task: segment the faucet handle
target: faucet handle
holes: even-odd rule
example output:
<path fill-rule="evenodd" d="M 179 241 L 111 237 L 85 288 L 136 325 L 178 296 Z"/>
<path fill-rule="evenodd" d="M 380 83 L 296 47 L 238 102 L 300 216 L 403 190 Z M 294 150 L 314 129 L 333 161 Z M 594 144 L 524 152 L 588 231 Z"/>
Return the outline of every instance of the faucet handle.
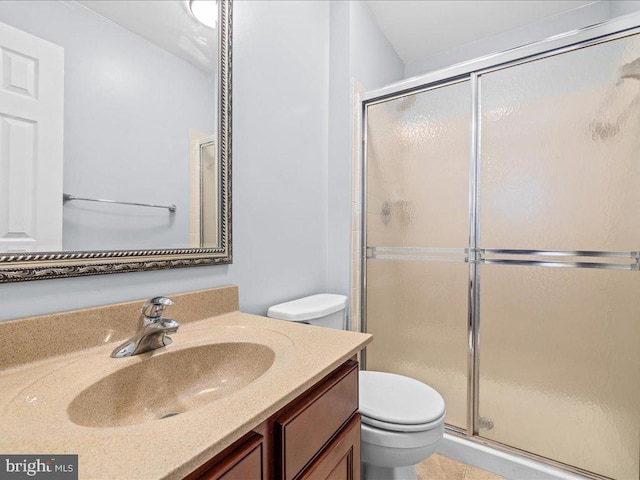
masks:
<path fill-rule="evenodd" d="M 160 296 L 152 298 L 145 302 L 142 309 L 142 314 L 150 319 L 157 319 L 162 317 L 165 306 L 170 306 L 176 304 L 173 300 L 167 297 Z"/>

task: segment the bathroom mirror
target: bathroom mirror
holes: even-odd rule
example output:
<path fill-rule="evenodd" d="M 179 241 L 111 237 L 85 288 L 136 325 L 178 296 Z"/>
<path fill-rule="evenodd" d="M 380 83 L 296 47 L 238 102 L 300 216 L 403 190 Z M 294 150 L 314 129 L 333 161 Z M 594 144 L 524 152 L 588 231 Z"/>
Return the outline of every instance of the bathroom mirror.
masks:
<path fill-rule="evenodd" d="M 231 0 L 91 0 L 21 1 L 0 1 L 0 283 L 62 277 L 231 263 Z M 204 18 L 194 16 L 196 1 L 204 6 Z"/>

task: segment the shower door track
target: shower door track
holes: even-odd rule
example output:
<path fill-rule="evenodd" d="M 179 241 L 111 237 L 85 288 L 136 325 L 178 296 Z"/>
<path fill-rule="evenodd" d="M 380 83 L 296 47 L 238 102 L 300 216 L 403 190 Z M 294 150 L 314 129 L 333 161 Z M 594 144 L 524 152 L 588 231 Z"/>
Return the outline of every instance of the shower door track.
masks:
<path fill-rule="evenodd" d="M 542 463 L 543 464 L 591 480 L 614 480 L 610 478 L 598 475 L 588 471 L 544 457 L 492 440 L 478 436 L 468 436 L 465 430 L 453 426 L 445 425 L 445 432 L 449 434 L 480 445 L 494 449 L 501 452 L 522 457 L 526 459 Z"/>
<path fill-rule="evenodd" d="M 505 264 L 550 267 L 640 270 L 640 252 L 555 251 L 533 250 L 479 249 L 478 200 L 478 170 L 480 145 L 479 130 L 479 76 L 486 73 L 633 35 L 640 32 L 640 14 L 632 14 L 527 45 L 462 63 L 362 94 L 359 101 L 360 152 L 362 165 L 360 262 L 361 266 L 360 289 L 361 331 L 367 332 L 366 274 L 368 258 L 395 260 L 407 260 L 468 262 L 469 267 L 468 310 L 468 370 L 467 429 L 446 425 L 447 433 L 507 453 L 516 455 L 590 479 L 603 480 L 609 478 L 479 436 L 479 360 L 480 347 L 479 336 L 479 264 Z M 457 83 L 470 80 L 472 107 L 469 176 L 469 248 L 449 249 L 386 247 L 368 246 L 367 241 L 367 106 Z M 618 261 L 557 261 L 557 257 L 586 257 L 590 259 L 618 259 Z M 362 355 L 362 364 L 366 369 L 366 348 Z M 455 255 L 447 258 L 444 254 Z"/>

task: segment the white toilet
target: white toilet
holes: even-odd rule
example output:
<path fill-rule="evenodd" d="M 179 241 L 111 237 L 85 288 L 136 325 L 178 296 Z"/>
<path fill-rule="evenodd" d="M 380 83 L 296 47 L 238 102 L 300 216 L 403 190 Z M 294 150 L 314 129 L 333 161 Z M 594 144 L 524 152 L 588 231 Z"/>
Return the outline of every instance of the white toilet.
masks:
<path fill-rule="evenodd" d="M 427 459 L 435 450 L 444 433 L 445 404 L 441 395 L 432 388 L 414 379 L 396 374 L 372 371 L 359 371 L 359 409 L 362 421 L 361 436 L 361 454 L 363 477 L 368 480 L 413 480 L 417 478 L 415 465 Z M 347 299 L 344 295 L 319 294 L 273 306 L 268 309 L 267 316 L 278 319 L 293 321 L 342 330 L 346 328 L 346 307 Z"/>

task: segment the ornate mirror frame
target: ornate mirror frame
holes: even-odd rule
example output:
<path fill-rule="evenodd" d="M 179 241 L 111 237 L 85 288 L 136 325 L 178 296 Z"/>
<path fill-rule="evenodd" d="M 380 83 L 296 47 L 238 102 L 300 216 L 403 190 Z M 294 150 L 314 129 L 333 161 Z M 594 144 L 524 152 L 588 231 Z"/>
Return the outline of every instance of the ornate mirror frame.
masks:
<path fill-rule="evenodd" d="M 216 248 L 200 248 L 153 250 L 140 250 L 47 252 L 0 254 L 0 283 L 18 282 L 35 280 L 164 269 L 186 267 L 215 265 L 232 263 L 231 166 L 231 119 L 232 63 L 232 0 L 219 0 L 218 57 L 219 82 L 218 89 L 218 152 L 220 163 L 220 206 L 221 210 L 220 227 L 221 246 Z"/>

